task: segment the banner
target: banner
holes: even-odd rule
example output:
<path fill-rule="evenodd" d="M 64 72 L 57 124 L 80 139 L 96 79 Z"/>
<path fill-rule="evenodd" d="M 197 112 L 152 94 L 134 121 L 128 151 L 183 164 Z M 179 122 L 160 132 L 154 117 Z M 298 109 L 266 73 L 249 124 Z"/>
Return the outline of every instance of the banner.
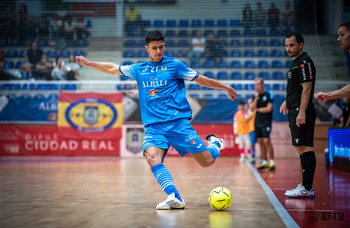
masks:
<path fill-rule="evenodd" d="M 144 132 L 145 130 L 143 125 L 141 124 L 124 124 L 123 127 L 123 137 L 121 142 L 122 144 L 120 154 L 121 157 L 143 157 L 143 153 L 142 149 L 144 136 Z"/>
<path fill-rule="evenodd" d="M 31 94 L 25 93 L 18 96 L 14 94 L 10 94 L 7 96 L 0 96 L 0 122 L 7 123 L 18 123 L 18 122 L 30 124 L 35 123 L 56 123 L 57 119 L 57 114 L 58 94 L 49 94 L 48 96 L 44 96 L 44 94 Z"/>
<path fill-rule="evenodd" d="M 57 126 L 22 126 L 0 125 L 0 133 L 3 137 L 0 137 L 0 156 L 119 156 L 121 134 L 116 134 L 113 139 L 93 139 L 81 138 L 77 139 L 60 137 L 60 134 Z"/>
<path fill-rule="evenodd" d="M 115 138 L 117 134 L 121 135 L 121 129 L 123 122 L 123 95 L 120 93 L 80 93 L 60 92 L 58 108 L 58 124 L 60 135 L 61 137 L 70 139 L 71 138 L 106 139 L 111 139 Z"/>

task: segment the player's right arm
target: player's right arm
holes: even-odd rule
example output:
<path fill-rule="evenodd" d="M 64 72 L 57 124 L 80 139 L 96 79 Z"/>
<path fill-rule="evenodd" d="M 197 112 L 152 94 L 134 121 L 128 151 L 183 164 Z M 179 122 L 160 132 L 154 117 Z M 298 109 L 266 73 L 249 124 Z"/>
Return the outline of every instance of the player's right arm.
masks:
<path fill-rule="evenodd" d="M 80 56 L 76 56 L 76 57 L 78 64 L 83 66 L 90 67 L 94 68 L 102 72 L 109 74 L 115 74 L 122 75 L 122 74 L 119 70 L 119 65 L 109 62 L 100 62 L 90 61 L 85 58 L 86 57 Z"/>
<path fill-rule="evenodd" d="M 320 102 L 325 102 L 332 99 L 336 99 L 345 97 L 349 97 L 350 95 L 350 84 L 338 90 L 329 92 L 327 93 L 319 92 L 314 94 L 314 97 Z"/>
<path fill-rule="evenodd" d="M 255 111 L 257 108 L 257 103 L 259 96 L 259 95 L 256 91 L 254 98 L 250 104 L 249 107 L 252 111 Z"/>
<path fill-rule="evenodd" d="M 283 113 L 284 116 L 287 112 L 288 113 L 289 110 L 288 109 L 286 103 L 286 101 L 284 101 L 280 107 L 280 113 L 284 112 Z"/>

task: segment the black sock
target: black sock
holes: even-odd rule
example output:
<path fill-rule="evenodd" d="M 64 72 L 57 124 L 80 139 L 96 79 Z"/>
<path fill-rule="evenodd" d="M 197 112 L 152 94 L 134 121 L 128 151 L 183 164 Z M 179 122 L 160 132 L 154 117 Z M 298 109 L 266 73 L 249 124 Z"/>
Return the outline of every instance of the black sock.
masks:
<path fill-rule="evenodd" d="M 303 183 L 302 183 L 306 190 L 311 190 L 311 189 L 313 185 L 313 181 L 315 172 L 316 164 L 316 159 L 315 154 L 313 151 L 309 151 L 304 153 L 301 155 L 301 161 L 303 173 Z"/>

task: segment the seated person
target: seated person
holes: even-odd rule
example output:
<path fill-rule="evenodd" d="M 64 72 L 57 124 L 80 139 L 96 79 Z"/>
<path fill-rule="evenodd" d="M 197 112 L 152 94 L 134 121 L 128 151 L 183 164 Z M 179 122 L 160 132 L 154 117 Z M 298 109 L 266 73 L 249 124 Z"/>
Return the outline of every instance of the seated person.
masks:
<path fill-rule="evenodd" d="M 125 16 L 125 28 L 126 32 L 131 31 L 135 29 L 138 29 L 140 25 L 141 20 L 141 16 L 140 12 L 136 9 L 135 9 L 134 5 L 130 5 L 128 10 L 126 11 Z"/>
<path fill-rule="evenodd" d="M 205 51 L 205 43 L 206 41 L 204 37 L 202 37 L 202 32 L 199 30 L 196 31 L 196 36 L 193 38 L 192 39 L 191 46 L 192 44 L 192 49 L 188 54 L 189 59 L 192 61 L 196 60 L 200 60 L 200 58 L 204 55 Z"/>
<path fill-rule="evenodd" d="M 76 36 L 78 40 L 83 39 L 85 39 L 89 37 L 90 33 L 88 30 L 88 29 L 83 17 L 81 16 L 80 15 L 77 19 L 77 21 L 75 25 Z"/>
<path fill-rule="evenodd" d="M 216 38 L 212 32 L 209 32 L 208 35 L 206 42 L 206 52 L 205 54 L 207 59 L 210 60 L 217 62 L 222 60 L 222 53 L 221 55 L 222 50 L 222 46 L 220 40 Z"/>
<path fill-rule="evenodd" d="M 44 53 L 42 56 L 41 60 L 37 63 L 36 68 L 36 69 L 32 71 L 32 77 L 36 79 L 42 79 L 51 80 L 51 72 L 53 68 L 53 65 L 51 61 L 50 62 L 46 54 Z"/>
<path fill-rule="evenodd" d="M 65 69 L 67 73 L 67 80 L 80 80 L 80 73 L 79 75 L 80 66 L 76 61 L 76 59 L 74 55 L 72 53 L 69 57 L 69 60 L 67 64 L 65 64 Z"/>
<path fill-rule="evenodd" d="M 62 57 L 57 57 L 56 59 L 55 66 L 51 73 L 51 76 L 53 80 L 66 80 L 67 78 L 67 73 L 65 67 L 65 63 Z"/>

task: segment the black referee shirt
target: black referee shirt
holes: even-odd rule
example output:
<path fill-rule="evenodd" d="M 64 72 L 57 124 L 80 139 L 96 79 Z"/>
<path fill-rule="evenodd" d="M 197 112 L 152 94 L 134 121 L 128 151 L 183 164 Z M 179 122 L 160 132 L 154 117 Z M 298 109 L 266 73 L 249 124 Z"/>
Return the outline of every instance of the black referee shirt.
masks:
<path fill-rule="evenodd" d="M 272 103 L 273 105 L 273 95 L 271 91 L 266 90 L 266 91 L 263 92 L 265 93 L 259 94 L 257 104 L 257 108 L 262 108 L 267 107 L 268 103 Z M 262 124 L 263 123 L 271 123 L 272 121 L 272 111 L 268 113 L 261 113 L 257 111 L 256 113 L 255 122 L 256 123 Z M 254 101 L 255 97 L 255 95 L 252 100 Z"/>
<path fill-rule="evenodd" d="M 288 72 L 287 77 L 288 78 L 286 92 L 287 93 L 286 98 L 286 104 L 288 109 L 300 107 L 301 97 L 303 88 L 301 84 L 307 82 L 312 82 L 312 88 L 309 102 L 308 107 L 313 106 L 312 100 L 313 98 L 314 90 L 316 75 L 316 70 L 313 62 L 306 52 L 305 52 L 294 60 Z"/>

